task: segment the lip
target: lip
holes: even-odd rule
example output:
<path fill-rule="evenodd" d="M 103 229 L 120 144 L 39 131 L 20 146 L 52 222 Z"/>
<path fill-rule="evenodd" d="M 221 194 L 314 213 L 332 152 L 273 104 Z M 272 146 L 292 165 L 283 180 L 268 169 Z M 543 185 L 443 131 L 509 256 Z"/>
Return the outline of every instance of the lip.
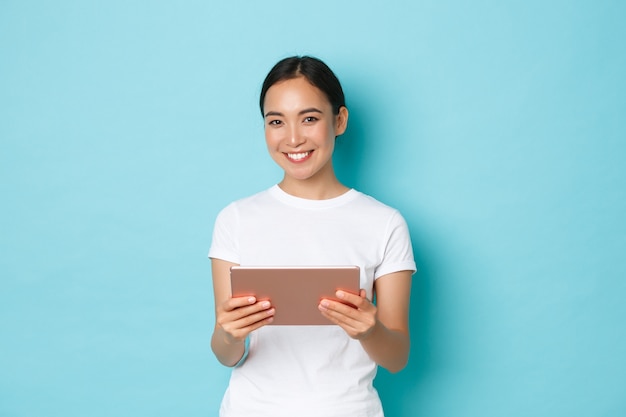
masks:
<path fill-rule="evenodd" d="M 293 163 L 302 163 L 310 159 L 314 151 L 312 150 L 308 150 L 310 151 L 292 152 L 285 152 L 283 153 L 288 160 Z M 297 157 L 295 158 L 291 157 L 293 156 Z"/>

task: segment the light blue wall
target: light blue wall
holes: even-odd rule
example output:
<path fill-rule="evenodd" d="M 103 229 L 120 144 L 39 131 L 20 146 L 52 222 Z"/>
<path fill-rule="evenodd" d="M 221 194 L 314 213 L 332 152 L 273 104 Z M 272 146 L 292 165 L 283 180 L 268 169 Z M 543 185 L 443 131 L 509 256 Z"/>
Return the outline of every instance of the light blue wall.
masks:
<path fill-rule="evenodd" d="M 281 175 L 265 152 L 257 98 L 263 76 L 275 61 L 290 54 L 315 54 L 327 61 L 344 83 L 352 122 L 336 153 L 339 174 L 346 183 L 401 209 L 411 227 L 419 273 L 415 276 L 411 318 L 413 345 L 409 367 L 397 376 L 382 372 L 376 381 L 389 416 L 496 417 L 626 416 L 626 103 L 626 3 L 619 1 L 319 1 L 315 2 L 273 1 L 90 2 L 65 0 L 50 2 L 3 0 L 0 11 L 0 417 L 215 416 L 229 372 L 218 365 L 208 348 L 213 319 L 208 249 L 214 216 L 227 202 L 273 185 Z"/>

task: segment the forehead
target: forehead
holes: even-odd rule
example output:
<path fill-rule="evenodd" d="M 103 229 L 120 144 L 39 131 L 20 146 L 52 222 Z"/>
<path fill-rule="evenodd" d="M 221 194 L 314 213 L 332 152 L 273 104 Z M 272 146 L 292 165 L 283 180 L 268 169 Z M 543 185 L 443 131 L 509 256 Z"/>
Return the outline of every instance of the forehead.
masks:
<path fill-rule="evenodd" d="M 325 94 L 319 89 L 313 85 L 305 77 L 299 77 L 278 82 L 268 89 L 264 100 L 265 111 L 287 110 L 291 109 L 296 110 L 300 108 L 314 106 L 321 107 L 326 106 L 330 107 L 330 103 Z"/>

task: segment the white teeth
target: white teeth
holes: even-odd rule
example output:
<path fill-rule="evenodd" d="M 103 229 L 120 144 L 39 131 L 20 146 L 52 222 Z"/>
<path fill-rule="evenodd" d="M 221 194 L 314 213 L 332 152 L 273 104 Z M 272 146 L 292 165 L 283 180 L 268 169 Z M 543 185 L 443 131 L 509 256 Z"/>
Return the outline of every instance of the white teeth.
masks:
<path fill-rule="evenodd" d="M 310 152 L 303 152 L 301 153 L 289 153 L 287 154 L 290 159 L 298 161 L 299 160 L 301 160 L 308 156 Z"/>

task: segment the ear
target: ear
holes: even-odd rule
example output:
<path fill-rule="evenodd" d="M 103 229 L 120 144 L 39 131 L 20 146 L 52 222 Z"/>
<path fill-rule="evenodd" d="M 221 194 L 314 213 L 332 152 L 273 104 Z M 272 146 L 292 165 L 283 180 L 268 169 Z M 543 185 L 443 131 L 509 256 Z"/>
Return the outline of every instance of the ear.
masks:
<path fill-rule="evenodd" d="M 349 112 L 348 114 L 348 110 L 344 105 L 339 109 L 339 113 L 336 115 L 335 134 L 336 137 L 342 135 L 346 131 L 347 127 Z"/>

